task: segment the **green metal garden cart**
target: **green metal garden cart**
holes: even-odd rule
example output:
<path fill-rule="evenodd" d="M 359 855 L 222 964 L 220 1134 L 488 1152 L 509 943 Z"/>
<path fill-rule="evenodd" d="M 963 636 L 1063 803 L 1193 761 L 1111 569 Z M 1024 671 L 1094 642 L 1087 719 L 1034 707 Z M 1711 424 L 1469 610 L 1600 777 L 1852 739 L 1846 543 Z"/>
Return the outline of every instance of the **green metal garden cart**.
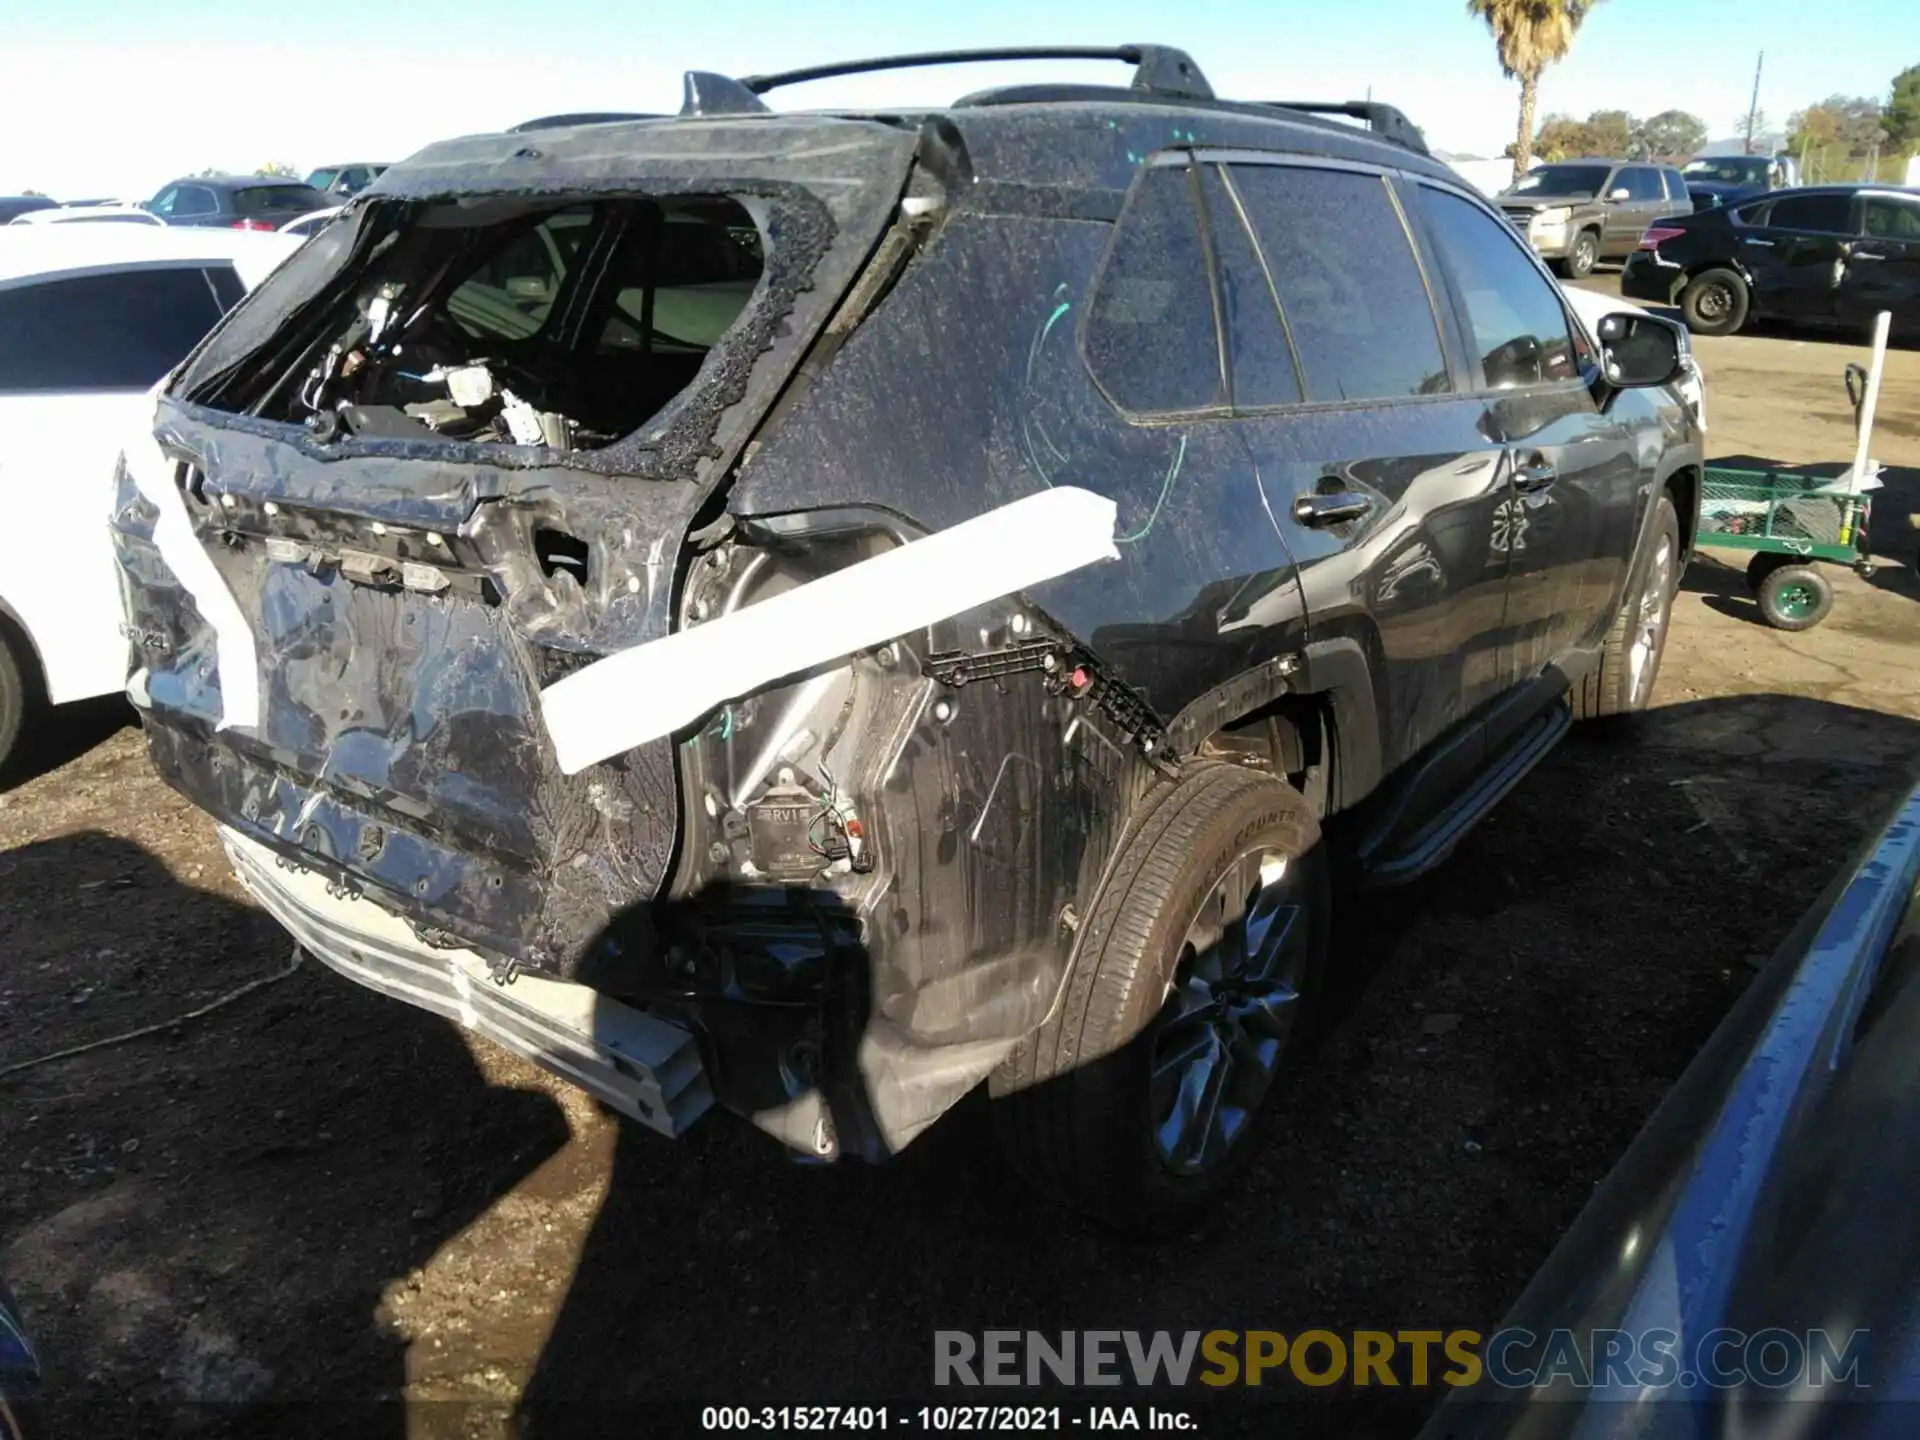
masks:
<path fill-rule="evenodd" d="M 1821 623 L 1833 607 L 1833 586 L 1814 562 L 1845 564 L 1867 577 L 1874 572 L 1867 539 L 1872 489 L 1878 488 L 1877 467 L 1866 457 L 1879 369 L 1877 354 L 1874 373 L 1849 363 L 1845 377 L 1855 416 L 1858 445 L 1854 464 L 1836 477 L 1787 468 L 1749 469 L 1708 465 L 1705 470 L 1697 545 L 1751 553 L 1746 575 L 1764 621 L 1777 628 L 1800 632 Z M 1877 349 L 1883 353 L 1885 329 L 1880 330 Z"/>

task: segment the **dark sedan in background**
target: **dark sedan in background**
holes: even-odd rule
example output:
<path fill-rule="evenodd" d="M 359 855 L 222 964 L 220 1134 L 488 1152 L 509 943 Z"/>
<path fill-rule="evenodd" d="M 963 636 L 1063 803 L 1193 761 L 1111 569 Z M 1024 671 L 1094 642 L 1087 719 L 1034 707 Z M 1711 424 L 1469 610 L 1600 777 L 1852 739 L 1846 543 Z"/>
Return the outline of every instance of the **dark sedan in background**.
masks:
<path fill-rule="evenodd" d="M 0 224 L 5 224 L 20 215 L 55 207 L 57 202 L 43 196 L 16 196 L 0 195 Z"/>
<path fill-rule="evenodd" d="M 1677 306 L 1693 332 L 1710 335 L 1732 334 L 1754 317 L 1866 329 L 1879 311 L 1891 311 L 1899 334 L 1920 323 L 1920 189 L 1854 184 L 1779 191 L 1743 205 L 1719 207 L 1661 221 L 1648 228 L 1622 274 L 1621 293 L 1633 299 Z"/>
<path fill-rule="evenodd" d="M 301 215 L 337 203 L 337 199 L 299 180 L 257 176 L 197 176 L 184 178 L 164 186 L 142 207 L 162 217 L 169 225 L 272 230 Z"/>
<path fill-rule="evenodd" d="M 1800 183 L 1799 167 L 1792 156 L 1743 155 L 1702 155 L 1686 163 L 1681 173 L 1695 208 L 1703 210 L 1718 205 L 1736 205 L 1775 190 L 1797 187 Z"/>

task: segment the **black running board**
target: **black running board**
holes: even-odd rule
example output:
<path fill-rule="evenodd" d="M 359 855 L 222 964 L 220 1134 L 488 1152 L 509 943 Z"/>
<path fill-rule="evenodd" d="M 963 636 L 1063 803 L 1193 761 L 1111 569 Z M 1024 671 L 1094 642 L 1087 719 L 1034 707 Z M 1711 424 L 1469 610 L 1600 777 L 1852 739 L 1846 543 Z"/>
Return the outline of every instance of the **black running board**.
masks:
<path fill-rule="evenodd" d="M 1463 792 L 1423 828 L 1389 850 L 1364 862 L 1363 882 L 1369 886 L 1397 885 L 1415 879 L 1444 861 L 1461 839 L 1553 749 L 1571 727 L 1573 715 L 1564 697 L 1543 711 L 1519 732 L 1505 751 Z"/>

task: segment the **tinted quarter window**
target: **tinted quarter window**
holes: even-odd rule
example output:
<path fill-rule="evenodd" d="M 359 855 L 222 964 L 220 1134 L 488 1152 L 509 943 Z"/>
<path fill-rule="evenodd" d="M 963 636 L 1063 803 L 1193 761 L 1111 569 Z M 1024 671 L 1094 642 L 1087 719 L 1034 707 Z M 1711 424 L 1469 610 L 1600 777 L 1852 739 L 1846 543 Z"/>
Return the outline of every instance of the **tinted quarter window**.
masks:
<path fill-rule="evenodd" d="M 1244 208 L 1227 172 L 1217 165 L 1204 168 L 1203 188 L 1218 267 L 1222 318 L 1227 340 L 1233 405 L 1242 409 L 1299 403 L 1305 396 L 1295 356 L 1288 342 L 1275 283 L 1247 229 Z"/>
<path fill-rule="evenodd" d="M 0 391 L 45 392 L 148 388 L 182 360 L 220 318 L 223 311 L 203 269 L 196 267 L 122 272 L 49 281 L 0 292 Z"/>
<path fill-rule="evenodd" d="M 236 213 L 247 216 L 266 216 L 304 213 L 322 207 L 327 203 L 322 192 L 303 186 L 287 185 L 248 188 L 235 191 L 233 199 Z"/>
<path fill-rule="evenodd" d="M 1239 164 L 1228 169 L 1274 284 L 1305 378 L 1308 401 L 1321 402 L 1387 399 L 1443 392 L 1450 388 L 1438 327 L 1412 245 L 1383 177 L 1323 168 Z"/>
<path fill-rule="evenodd" d="M 1843 193 L 1815 193 L 1783 196 L 1774 201 L 1766 222 L 1770 228 L 1830 234 L 1851 234 L 1850 197 Z"/>
<path fill-rule="evenodd" d="M 1920 199 L 1870 196 L 1864 202 L 1864 230 L 1867 235 L 1876 238 L 1910 242 L 1920 241 Z"/>
<path fill-rule="evenodd" d="M 1098 383 L 1122 409 L 1146 413 L 1200 409 L 1224 402 L 1211 282 L 1200 231 L 1195 178 L 1186 166 L 1151 168 L 1142 175 L 1119 221 L 1082 336 L 1087 360 Z"/>
<path fill-rule="evenodd" d="M 1418 192 L 1431 237 L 1464 302 L 1471 331 L 1471 349 L 1478 355 L 1488 388 L 1503 389 L 1575 378 L 1578 369 L 1564 307 L 1557 289 L 1542 276 L 1506 226 L 1461 197 L 1421 185 Z"/>

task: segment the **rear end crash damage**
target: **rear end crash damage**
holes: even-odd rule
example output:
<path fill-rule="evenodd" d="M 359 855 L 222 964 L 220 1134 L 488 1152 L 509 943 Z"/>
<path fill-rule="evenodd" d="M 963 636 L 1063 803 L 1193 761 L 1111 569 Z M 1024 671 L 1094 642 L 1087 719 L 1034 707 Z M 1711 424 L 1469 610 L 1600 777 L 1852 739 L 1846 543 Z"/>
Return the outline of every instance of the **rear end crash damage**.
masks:
<path fill-rule="evenodd" d="M 719 706 L 678 745 L 683 837 L 669 903 L 651 913 L 660 964 L 646 998 L 661 1013 L 681 1013 L 708 1036 L 721 1098 L 800 1145 L 825 1115 L 840 1148 L 875 1158 L 902 1147 L 995 1068 L 1057 1003 L 1083 913 L 1111 857 L 1120 821 L 1166 754 L 1165 729 L 1040 610 L 1009 597 L 971 606 L 843 657 L 835 637 L 792 634 L 787 654 L 808 664 L 798 675 Z M 895 582 L 878 561 L 911 558 L 955 531 L 900 548 L 900 521 L 873 513 L 841 512 L 746 526 L 702 556 L 688 576 L 682 610 L 716 628 L 809 592 L 835 594 L 862 611 L 884 605 Z M 612 933 L 583 976 L 613 991 L 627 956 L 624 935 Z M 1088 544 L 1084 533 L 1050 532 L 1064 555 Z M 1112 504 L 1077 491 L 1096 506 L 1110 548 Z M 792 1022 L 773 1049 L 766 1044 L 780 1006 Z M 876 588 L 850 595 L 843 582 L 859 579 Z M 937 594 L 941 567 L 928 565 L 925 579 Z M 1039 498 L 1078 501 L 1073 491 Z"/>
<path fill-rule="evenodd" d="M 540 198 L 382 195 L 318 238 L 198 352 L 159 406 L 154 439 L 129 449 L 114 524 L 151 752 L 168 780 L 222 821 L 249 885 L 326 962 L 531 1053 L 647 1123 L 678 1130 L 710 1094 L 810 1155 L 896 1151 L 982 1078 L 1055 1004 L 1074 938 L 1163 729 L 1144 705 L 1037 608 L 963 593 L 956 614 L 894 617 L 796 653 L 786 671 L 734 677 L 718 710 L 621 752 L 561 763 L 541 700 L 569 675 L 745 609 L 886 553 L 915 536 L 896 516 L 809 513 L 735 523 L 711 504 L 716 486 L 892 222 L 908 168 L 888 131 L 871 190 L 708 179 L 637 194 L 628 154 L 618 195 L 583 188 Z M 661 272 L 631 257 L 679 224 L 738 230 L 730 204 L 755 222 L 764 268 L 734 322 L 691 365 L 679 346 L 659 346 Z M 556 216 L 583 232 L 551 292 L 455 298 L 479 269 Z M 699 1079 L 684 1078 L 684 1051 L 656 1030 L 644 1062 L 601 1043 L 640 1022 L 699 1038 Z M 582 356 L 624 333 L 605 305 L 640 291 L 630 354 Z M 513 1005 L 479 1002 L 471 982 L 482 971 L 508 987 Z M 226 643 L 223 596 L 250 627 L 252 646 Z M 532 334 L 500 334 L 520 300 L 539 322 Z M 246 670 L 258 683 L 258 715 L 242 719 Z M 889 597 L 851 601 L 888 615 Z"/>

